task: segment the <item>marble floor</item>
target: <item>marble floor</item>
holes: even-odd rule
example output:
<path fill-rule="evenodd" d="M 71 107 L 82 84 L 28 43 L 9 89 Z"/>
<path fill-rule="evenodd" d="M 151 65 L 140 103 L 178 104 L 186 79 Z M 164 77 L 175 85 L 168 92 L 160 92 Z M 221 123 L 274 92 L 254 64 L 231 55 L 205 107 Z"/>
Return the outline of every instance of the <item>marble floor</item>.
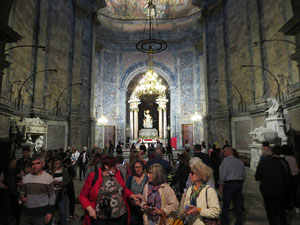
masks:
<path fill-rule="evenodd" d="M 263 201 L 261 195 L 259 191 L 259 183 L 255 181 L 254 176 L 254 172 L 247 168 L 246 167 L 247 178 L 244 184 L 244 190 L 243 188 L 245 209 L 244 218 L 244 225 L 269 225 L 266 217 L 266 213 L 263 205 Z M 300 213 L 290 212 L 288 214 L 289 225 L 300 225 Z M 80 204 L 76 204 L 76 213 L 79 217 L 77 219 L 69 221 L 68 224 L 71 225 L 77 225 L 82 224 L 80 217 L 84 214 Z M 83 184 L 84 183 L 77 180 L 74 181 L 77 194 L 79 192 Z M 230 212 L 231 224 L 234 224 L 234 212 Z M 219 202 L 222 204 L 222 201 Z"/>

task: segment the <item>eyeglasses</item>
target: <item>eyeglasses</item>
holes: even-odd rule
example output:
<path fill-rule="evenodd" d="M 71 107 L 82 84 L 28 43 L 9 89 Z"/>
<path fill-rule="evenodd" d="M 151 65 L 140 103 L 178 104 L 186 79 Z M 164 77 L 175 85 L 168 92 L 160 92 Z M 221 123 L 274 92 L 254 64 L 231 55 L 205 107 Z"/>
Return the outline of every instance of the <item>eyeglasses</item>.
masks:
<path fill-rule="evenodd" d="M 142 168 L 142 166 L 141 166 L 137 166 L 133 168 L 138 169 Z"/>

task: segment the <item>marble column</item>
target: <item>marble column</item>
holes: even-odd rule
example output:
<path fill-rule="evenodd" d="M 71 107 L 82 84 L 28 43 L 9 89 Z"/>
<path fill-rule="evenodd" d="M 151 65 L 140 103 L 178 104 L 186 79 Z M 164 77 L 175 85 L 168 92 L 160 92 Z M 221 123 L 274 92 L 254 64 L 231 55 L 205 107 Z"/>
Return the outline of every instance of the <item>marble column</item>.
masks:
<path fill-rule="evenodd" d="M 134 124 L 133 111 L 134 110 L 130 109 L 130 139 L 133 139 L 134 135 Z"/>
<path fill-rule="evenodd" d="M 138 111 L 140 111 L 136 108 L 135 110 L 134 108 L 134 139 L 138 139 Z"/>
<path fill-rule="evenodd" d="M 167 105 L 168 100 L 165 98 L 158 98 L 157 100 L 156 98 L 156 103 L 157 103 L 159 107 L 158 106 L 159 118 L 159 138 L 167 138 Z"/>
<path fill-rule="evenodd" d="M 163 138 L 163 126 L 162 128 L 163 123 L 162 110 L 162 108 L 160 107 L 158 107 L 159 117 L 159 138 Z"/>
<path fill-rule="evenodd" d="M 164 139 L 167 139 L 167 110 L 165 107 L 163 110 L 164 117 L 163 120 L 163 130 L 164 136 L 163 134 Z"/>
<path fill-rule="evenodd" d="M 141 103 L 139 99 L 135 98 L 131 99 L 127 102 L 130 104 L 130 128 L 131 140 L 133 139 L 137 139 L 138 137 L 138 113 L 139 109 L 138 107 L 140 103 Z"/>

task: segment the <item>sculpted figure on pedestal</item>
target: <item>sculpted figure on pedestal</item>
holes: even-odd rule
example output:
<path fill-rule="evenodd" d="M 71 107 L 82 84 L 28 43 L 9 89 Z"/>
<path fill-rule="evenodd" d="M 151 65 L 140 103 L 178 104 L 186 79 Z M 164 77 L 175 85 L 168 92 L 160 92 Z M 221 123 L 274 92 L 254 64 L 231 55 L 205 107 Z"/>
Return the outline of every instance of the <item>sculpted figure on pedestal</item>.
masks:
<path fill-rule="evenodd" d="M 44 136 L 38 136 L 40 137 L 36 139 L 38 140 L 35 141 L 35 151 L 38 152 L 44 144 L 43 137 Z"/>
<path fill-rule="evenodd" d="M 153 126 L 153 120 L 150 114 L 150 111 L 149 110 L 145 110 L 144 113 L 144 117 L 143 124 L 144 128 L 152 128 Z"/>

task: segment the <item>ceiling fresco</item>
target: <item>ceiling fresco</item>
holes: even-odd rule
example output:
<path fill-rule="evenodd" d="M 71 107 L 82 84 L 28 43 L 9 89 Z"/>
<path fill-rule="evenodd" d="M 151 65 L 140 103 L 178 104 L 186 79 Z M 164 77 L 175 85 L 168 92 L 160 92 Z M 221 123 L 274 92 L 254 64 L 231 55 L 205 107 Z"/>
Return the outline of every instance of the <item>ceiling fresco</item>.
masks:
<path fill-rule="evenodd" d="M 106 7 L 99 10 L 99 13 L 111 17 L 119 19 L 145 19 L 147 16 L 147 6 L 148 0 L 106 0 Z M 191 4 L 192 0 L 152 0 L 156 7 L 157 18 L 170 18 L 170 19 L 186 17 L 200 11 L 199 8 L 194 6 Z"/>

